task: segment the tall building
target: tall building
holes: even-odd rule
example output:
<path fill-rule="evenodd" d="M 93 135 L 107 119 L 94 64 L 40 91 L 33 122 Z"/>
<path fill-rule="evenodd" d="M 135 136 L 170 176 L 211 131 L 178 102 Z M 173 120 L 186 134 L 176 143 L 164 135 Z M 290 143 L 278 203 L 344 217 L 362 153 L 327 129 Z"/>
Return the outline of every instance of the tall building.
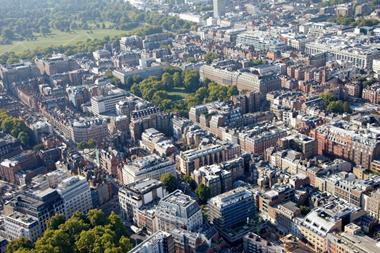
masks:
<path fill-rule="evenodd" d="M 121 209 L 121 214 L 124 219 L 129 221 L 136 220 L 137 210 L 149 204 L 157 201 L 165 196 L 166 192 L 162 183 L 156 179 L 146 178 L 124 186 L 120 188 L 118 194 L 119 198 L 119 202 Z"/>
<path fill-rule="evenodd" d="M 42 232 L 46 229 L 48 220 L 52 217 L 57 214 L 64 214 L 64 208 L 63 201 L 61 197 L 55 189 L 47 188 L 49 189 L 39 191 L 29 192 L 24 193 L 17 196 L 10 201 L 4 208 L 4 214 L 9 216 L 11 214 L 16 211 L 20 213 L 29 215 L 33 217 L 38 220 L 39 227 L 41 232 Z"/>
<path fill-rule="evenodd" d="M 64 210 L 64 214 L 67 219 L 71 217 L 77 211 L 85 213 L 90 210 L 93 206 L 90 187 L 86 179 L 86 178 L 78 176 L 74 176 L 65 179 L 58 185 L 57 190 L 61 196 L 63 200 Z"/>
<path fill-rule="evenodd" d="M 161 175 L 168 173 L 172 174 L 176 177 L 176 167 L 174 162 L 166 158 L 162 158 L 157 155 L 153 154 L 145 157 L 138 158 L 131 163 L 125 165 L 122 170 L 124 184 L 130 184 L 142 179 L 149 178 L 159 180 Z"/>
<path fill-rule="evenodd" d="M 18 212 L 14 212 L 4 217 L 4 230 L 8 240 L 14 240 L 22 237 L 27 239 L 31 241 L 35 241 L 41 234 L 41 228 L 39 225 L 38 219 L 27 214 L 23 214 Z"/>
<path fill-rule="evenodd" d="M 158 230 L 170 232 L 174 229 L 183 229 L 191 231 L 194 231 L 202 226 L 203 222 L 203 218 L 202 211 L 197 203 L 194 199 L 178 190 L 176 190 L 162 199 L 161 199 L 156 208 L 156 215 Z"/>
<path fill-rule="evenodd" d="M 225 15 L 226 1 L 227 0 L 213 0 L 213 6 L 214 16 L 215 18 L 219 18 Z"/>
<path fill-rule="evenodd" d="M 173 238 L 171 234 L 166 232 L 160 231 L 158 231 L 150 236 L 145 240 L 128 252 L 131 253 L 175 253 L 175 247 Z"/>
<path fill-rule="evenodd" d="M 243 227 L 248 228 L 249 226 L 250 219 L 254 218 L 256 207 L 254 197 L 252 192 L 242 187 L 240 187 L 214 197 L 210 199 L 208 204 L 209 210 L 209 214 L 208 218 L 210 223 L 214 224 L 216 228 L 223 237 L 230 242 L 234 242 L 241 239 L 248 231 Z"/>
<path fill-rule="evenodd" d="M 108 94 L 97 96 L 91 98 L 91 110 L 93 114 L 98 115 L 108 113 L 116 113 L 116 104 L 127 97 L 128 93 L 127 92 L 120 89 L 116 89 L 114 90 L 108 91 Z"/>

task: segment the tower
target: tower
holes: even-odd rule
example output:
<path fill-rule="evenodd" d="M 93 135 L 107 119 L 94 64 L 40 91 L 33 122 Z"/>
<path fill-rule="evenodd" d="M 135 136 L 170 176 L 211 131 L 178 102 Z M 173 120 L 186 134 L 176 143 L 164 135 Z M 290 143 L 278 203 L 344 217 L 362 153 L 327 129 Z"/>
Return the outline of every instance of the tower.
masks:
<path fill-rule="evenodd" d="M 225 12 L 225 8 L 226 2 L 225 0 L 213 0 L 213 6 L 214 16 L 215 18 L 219 18 L 223 16 L 224 16 Z"/>

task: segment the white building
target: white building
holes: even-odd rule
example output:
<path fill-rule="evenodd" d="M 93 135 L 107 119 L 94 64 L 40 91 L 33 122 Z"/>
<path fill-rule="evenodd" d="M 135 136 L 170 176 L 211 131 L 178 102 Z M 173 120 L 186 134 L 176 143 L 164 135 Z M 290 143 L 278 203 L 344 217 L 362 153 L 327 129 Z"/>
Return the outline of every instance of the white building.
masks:
<path fill-rule="evenodd" d="M 26 214 L 23 214 L 18 212 L 14 212 L 9 215 L 4 217 L 4 229 L 8 240 L 14 240 L 23 237 L 28 239 L 32 241 L 36 240 L 42 232 L 39 223 L 38 219 Z"/>
<path fill-rule="evenodd" d="M 194 231 L 198 229 L 203 223 L 203 217 L 202 212 L 199 206 L 195 200 L 189 196 L 185 194 L 180 190 L 176 190 L 162 199 L 161 199 L 156 208 L 156 216 L 157 226 L 158 230 L 169 232 L 175 229 L 184 229 L 190 231 Z"/>
<path fill-rule="evenodd" d="M 115 113 L 116 111 L 116 104 L 120 101 L 124 100 L 126 98 L 128 93 L 120 89 L 117 89 L 113 90 L 109 90 L 107 94 L 99 96 L 95 96 L 91 98 L 91 110 L 94 115 L 98 115 L 106 113 Z"/>
<path fill-rule="evenodd" d="M 141 243 L 131 250 L 130 249 L 129 253 L 164 253 L 162 252 L 169 253 L 174 253 L 175 251 L 175 244 L 172 235 L 169 233 L 161 231 L 158 231 L 150 236 L 145 240 Z"/>
<path fill-rule="evenodd" d="M 120 208 L 121 206 L 121 214 L 123 218 L 130 221 L 132 220 L 136 221 L 137 210 L 142 207 L 147 205 L 162 198 L 166 195 L 166 191 L 163 185 L 160 181 L 153 179 L 147 178 L 127 185 L 120 188 L 118 193 Z"/>
<path fill-rule="evenodd" d="M 373 62 L 372 67 L 373 73 L 374 71 L 377 78 L 380 76 L 380 59 L 374 59 Z"/>
<path fill-rule="evenodd" d="M 124 166 L 122 170 L 123 180 L 124 184 L 129 184 L 145 178 L 150 178 L 154 179 L 159 180 L 161 175 L 168 173 L 172 174 L 176 177 L 176 167 L 174 162 L 168 159 L 159 157 L 159 156 L 154 154 L 150 155 L 136 159 L 131 163 Z"/>
<path fill-rule="evenodd" d="M 57 189 L 63 200 L 64 210 L 64 214 L 67 219 L 71 217 L 75 212 L 79 211 L 85 213 L 93 207 L 90 189 L 89 185 L 87 181 L 84 177 L 78 176 L 74 176 L 68 178 L 64 180 L 58 185 Z"/>
<path fill-rule="evenodd" d="M 71 129 L 71 138 L 73 141 L 78 143 L 83 141 L 86 142 L 91 139 L 97 142 L 100 142 L 107 136 L 108 132 L 107 124 L 106 120 L 98 118 L 81 118 L 83 119 L 75 120 L 73 123 Z"/>

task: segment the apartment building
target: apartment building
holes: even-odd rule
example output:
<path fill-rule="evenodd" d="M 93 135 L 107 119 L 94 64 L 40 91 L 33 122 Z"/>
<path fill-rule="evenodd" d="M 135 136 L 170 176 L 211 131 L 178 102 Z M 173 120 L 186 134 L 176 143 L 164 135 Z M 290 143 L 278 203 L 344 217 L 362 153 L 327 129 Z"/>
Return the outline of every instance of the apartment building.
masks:
<path fill-rule="evenodd" d="M 320 155 L 331 155 L 348 160 L 358 165 L 368 168 L 370 167 L 372 161 L 380 155 L 380 141 L 378 140 L 377 133 L 369 131 L 362 127 L 355 129 L 352 124 L 346 121 L 338 121 L 318 127 L 314 130 L 312 134 L 317 141 L 317 153 Z"/>
<path fill-rule="evenodd" d="M 193 171 L 201 167 L 206 165 L 210 165 L 220 163 L 237 157 L 241 155 L 240 146 L 235 144 L 227 143 L 221 144 L 210 144 L 202 146 L 182 152 L 176 157 L 177 161 L 177 168 L 182 174 L 189 175 Z"/>
<path fill-rule="evenodd" d="M 183 193 L 179 189 L 170 194 L 160 200 L 156 208 L 156 219 L 158 226 L 157 226 L 160 231 L 170 232 L 174 229 L 183 229 L 191 231 L 194 231 L 202 226 L 203 222 L 203 216 L 202 211 L 196 201 L 189 196 Z"/>
<path fill-rule="evenodd" d="M 288 135 L 286 130 L 282 129 L 270 124 L 265 125 L 257 126 L 251 129 L 243 131 L 239 133 L 239 144 L 241 145 L 241 149 L 246 152 L 250 152 L 256 154 L 263 154 L 267 148 L 275 146 L 280 139 Z"/>
<path fill-rule="evenodd" d="M 275 90 L 279 90 L 281 86 L 281 82 L 278 76 L 273 74 L 260 76 L 260 75 L 248 72 L 243 72 L 231 71 L 213 66 L 207 65 L 203 65 L 200 69 L 200 77 L 202 81 L 207 79 L 221 85 L 228 86 L 235 86 L 241 91 L 250 91 L 258 92 L 264 95 L 270 92 Z"/>
<path fill-rule="evenodd" d="M 107 124 L 106 120 L 98 118 L 82 118 L 78 120 L 74 120 L 70 129 L 71 138 L 73 141 L 77 143 L 82 142 L 86 142 L 91 139 L 98 143 L 102 142 L 107 135 L 108 135 L 108 131 Z"/>

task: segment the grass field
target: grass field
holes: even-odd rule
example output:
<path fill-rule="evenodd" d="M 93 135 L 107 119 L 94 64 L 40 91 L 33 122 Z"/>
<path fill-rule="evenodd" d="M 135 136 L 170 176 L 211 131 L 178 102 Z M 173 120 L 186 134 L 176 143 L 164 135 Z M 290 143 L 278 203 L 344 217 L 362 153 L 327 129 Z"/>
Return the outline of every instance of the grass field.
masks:
<path fill-rule="evenodd" d="M 27 50 L 32 50 L 40 48 L 40 49 L 57 46 L 73 45 L 81 41 L 85 41 L 88 39 L 102 39 L 107 36 L 113 37 L 116 36 L 126 34 L 126 31 L 111 29 L 98 29 L 94 30 L 77 30 L 70 32 L 63 32 L 55 30 L 50 34 L 45 37 L 41 36 L 37 37 L 36 40 L 18 41 L 8 45 L 0 45 L 0 55 L 9 52 L 15 52 L 17 55 Z"/>
<path fill-rule="evenodd" d="M 171 99 L 175 101 L 183 99 L 188 95 L 191 93 L 187 93 L 184 87 L 176 87 L 174 88 L 170 91 L 168 91 L 168 95 L 169 95 Z"/>

